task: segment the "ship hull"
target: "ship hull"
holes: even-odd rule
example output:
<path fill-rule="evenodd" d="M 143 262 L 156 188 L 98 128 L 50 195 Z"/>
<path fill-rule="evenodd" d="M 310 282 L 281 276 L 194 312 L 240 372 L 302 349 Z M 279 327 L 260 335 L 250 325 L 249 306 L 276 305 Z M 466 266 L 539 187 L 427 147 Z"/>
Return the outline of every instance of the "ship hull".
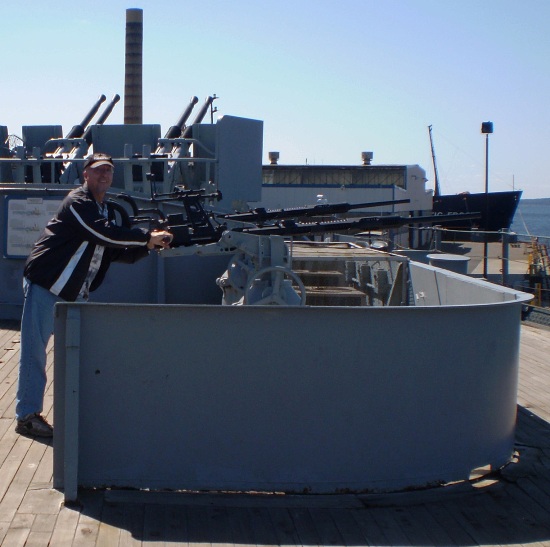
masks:
<path fill-rule="evenodd" d="M 433 197 L 433 213 L 438 214 L 467 213 L 480 212 L 481 218 L 473 220 L 458 220 L 453 223 L 446 222 L 445 227 L 449 229 L 466 230 L 476 229 L 482 231 L 497 232 L 504 229 L 509 229 L 511 225 L 523 191 L 505 191 L 503 192 L 475 193 L 467 193 L 437 196 Z"/>

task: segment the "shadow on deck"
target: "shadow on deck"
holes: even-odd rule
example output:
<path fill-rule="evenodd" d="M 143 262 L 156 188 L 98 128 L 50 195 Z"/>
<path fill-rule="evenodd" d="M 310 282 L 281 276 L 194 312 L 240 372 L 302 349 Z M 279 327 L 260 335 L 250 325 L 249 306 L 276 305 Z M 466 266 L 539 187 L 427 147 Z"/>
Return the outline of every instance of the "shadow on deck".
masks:
<path fill-rule="evenodd" d="M 186 543 L 279 545 L 471 545 L 550 544 L 550 424 L 518 405 L 518 423 L 516 439 L 517 459 L 503 469 L 475 481 L 426 490 L 386 494 L 301 496 L 249 494 L 165 492 L 122 490 L 82 490 L 79 494 L 80 505 L 71 508 L 81 513 L 79 529 L 82 536 L 98 534 L 98 544 L 103 540 L 122 542 L 124 537 L 142 542 L 159 541 Z"/>

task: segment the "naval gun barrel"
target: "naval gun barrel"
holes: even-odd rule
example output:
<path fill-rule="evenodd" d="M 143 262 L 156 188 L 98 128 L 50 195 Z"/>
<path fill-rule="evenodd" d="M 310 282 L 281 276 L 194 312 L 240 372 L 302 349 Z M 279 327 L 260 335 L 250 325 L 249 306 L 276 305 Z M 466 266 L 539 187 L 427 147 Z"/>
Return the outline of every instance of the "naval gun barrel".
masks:
<path fill-rule="evenodd" d="M 355 209 L 359 209 L 393 205 L 397 204 L 410 203 L 410 199 L 402 199 L 400 200 L 391 200 L 352 204 L 348 203 L 326 204 L 317 204 L 313 206 L 305 207 L 297 207 L 281 209 L 267 210 L 263 208 L 258 208 L 248 212 L 238 213 L 222 214 L 217 216 L 222 219 L 246 222 L 263 222 L 269 220 L 273 220 L 289 218 L 305 217 L 326 216 L 338 214 L 343 214 Z"/>
<path fill-rule="evenodd" d="M 120 95 L 115 94 L 110 102 L 102 113 L 96 121 L 94 125 L 101 125 L 105 122 L 120 99 Z M 82 138 L 87 142 L 88 146 L 92 144 L 92 135 L 91 130 L 92 126 L 88 126 L 82 135 Z"/>
<path fill-rule="evenodd" d="M 190 101 L 190 102 L 176 123 L 176 124 L 170 127 L 164 137 L 165 138 L 170 139 L 179 138 L 184 130 L 185 124 L 191 113 L 194 107 L 197 103 L 199 99 L 195 96 L 193 96 Z"/>
<path fill-rule="evenodd" d="M 197 113 L 195 118 L 190 126 L 187 126 L 183 132 L 182 137 L 186 138 L 191 136 L 191 131 L 192 131 L 191 127 L 193 124 L 197 124 L 201 122 L 215 99 L 213 96 L 208 96 L 200 109 Z"/>
<path fill-rule="evenodd" d="M 97 120 L 96 119 L 95 125 L 103 125 L 111 113 L 115 106 L 120 100 L 120 96 L 119 94 L 115 94 L 105 109 L 101 114 Z"/>
<path fill-rule="evenodd" d="M 79 124 L 75 125 L 64 138 L 68 139 L 75 138 L 80 138 L 83 134 L 87 126 L 95 115 L 99 109 L 102 103 L 106 100 L 106 96 L 102 94 L 94 104 L 90 110 Z"/>

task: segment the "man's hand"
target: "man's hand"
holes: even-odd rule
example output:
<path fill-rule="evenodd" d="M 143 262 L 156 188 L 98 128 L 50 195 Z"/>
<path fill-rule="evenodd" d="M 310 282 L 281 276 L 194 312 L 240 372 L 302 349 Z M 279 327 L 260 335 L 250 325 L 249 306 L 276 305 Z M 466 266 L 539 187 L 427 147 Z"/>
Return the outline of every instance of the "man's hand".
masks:
<path fill-rule="evenodd" d="M 147 248 L 151 250 L 157 248 L 168 248 L 173 238 L 173 236 L 170 232 L 161 230 L 153 230 L 150 235 L 150 238 L 147 244 Z"/>

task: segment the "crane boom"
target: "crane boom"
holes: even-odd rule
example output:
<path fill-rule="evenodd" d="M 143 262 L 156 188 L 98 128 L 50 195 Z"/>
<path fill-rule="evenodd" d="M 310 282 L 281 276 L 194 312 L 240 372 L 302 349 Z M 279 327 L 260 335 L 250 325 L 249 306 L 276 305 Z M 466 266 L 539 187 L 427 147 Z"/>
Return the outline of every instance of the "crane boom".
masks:
<path fill-rule="evenodd" d="M 434 193 L 434 197 L 437 197 L 441 195 L 441 191 L 440 187 L 438 174 L 436 162 L 435 152 L 433 143 L 432 132 L 432 125 L 428 126 L 431 149 L 432 158 L 434 173 L 435 184 Z"/>

